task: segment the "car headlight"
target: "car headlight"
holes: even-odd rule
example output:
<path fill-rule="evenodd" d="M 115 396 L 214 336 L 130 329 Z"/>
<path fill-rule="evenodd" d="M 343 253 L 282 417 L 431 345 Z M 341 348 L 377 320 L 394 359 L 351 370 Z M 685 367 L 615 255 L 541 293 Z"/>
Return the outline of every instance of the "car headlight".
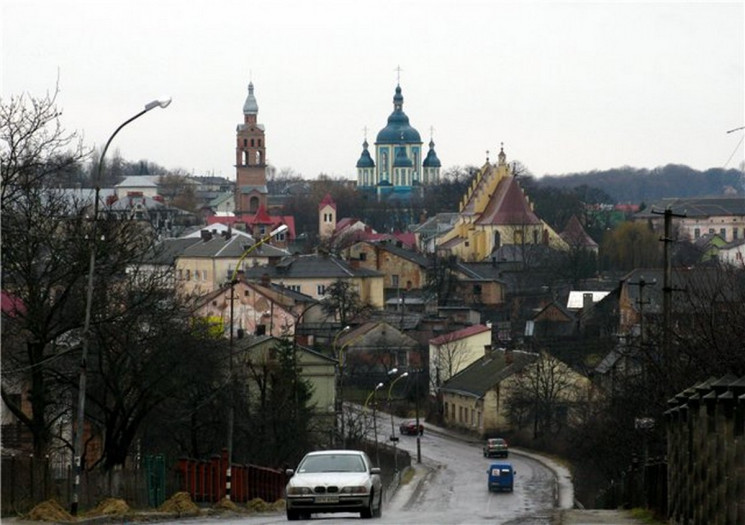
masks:
<path fill-rule="evenodd" d="M 287 495 L 305 495 L 312 494 L 312 493 L 311 489 L 307 487 L 298 486 L 294 486 L 292 487 L 288 487 L 287 490 Z"/>
<path fill-rule="evenodd" d="M 366 486 L 347 486 L 342 488 L 341 493 L 346 494 L 365 494 L 369 491 L 368 490 Z"/>

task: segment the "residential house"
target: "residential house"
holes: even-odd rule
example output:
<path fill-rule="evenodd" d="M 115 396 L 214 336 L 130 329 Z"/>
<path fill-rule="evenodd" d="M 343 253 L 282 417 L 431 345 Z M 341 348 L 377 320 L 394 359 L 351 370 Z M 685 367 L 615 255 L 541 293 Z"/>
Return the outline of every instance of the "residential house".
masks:
<path fill-rule="evenodd" d="M 309 311 L 322 309 L 317 301 L 310 297 L 280 286 L 264 283 L 238 281 L 232 287 L 224 286 L 203 296 L 196 314 L 211 321 L 224 328 L 225 333 L 229 336 L 232 327 L 234 339 L 250 335 L 260 336 L 289 337 L 295 335 L 297 324 L 312 315 Z"/>
<path fill-rule="evenodd" d="M 565 420 L 580 416 L 575 410 L 577 405 L 591 399 L 591 381 L 585 376 L 576 372 L 569 366 L 545 353 L 540 354 L 513 350 L 494 350 L 486 354 L 443 384 L 441 388 L 443 422 L 448 426 L 469 431 L 481 437 L 485 437 L 517 431 L 508 417 L 509 398 L 518 389 L 525 376 L 543 374 L 545 370 L 550 368 L 552 377 L 562 376 L 561 387 L 555 390 L 557 409 L 554 413 Z"/>
<path fill-rule="evenodd" d="M 289 253 L 266 242 L 248 252 L 257 243 L 253 238 L 237 233 L 230 229 L 223 230 L 222 235 L 214 235 L 211 229 L 200 229 L 201 241 L 186 247 L 176 260 L 176 275 L 177 285 L 182 293 L 201 295 L 214 291 L 230 281 L 237 267 L 239 272 L 251 266 L 266 265 L 278 261 Z"/>
<path fill-rule="evenodd" d="M 438 336 L 429 341 L 429 372 L 431 393 L 436 394 L 438 387 L 453 376 L 480 358 L 491 349 L 492 341 L 492 329 L 490 324 L 484 325 L 479 324 L 461 329 Z"/>
<path fill-rule="evenodd" d="M 336 360 L 308 347 L 300 345 L 295 345 L 297 362 L 301 377 L 309 382 L 311 389 L 311 399 L 308 405 L 313 408 L 313 413 L 318 419 L 319 426 L 329 429 L 333 428 L 334 420 L 334 410 L 336 398 Z M 247 374 L 247 378 L 254 377 L 250 372 L 264 369 L 268 366 L 277 365 L 276 352 L 276 346 L 281 343 L 281 338 L 268 336 L 249 337 L 238 340 L 235 345 L 235 353 L 237 362 Z M 249 391 L 256 392 L 256 389 L 249 388 Z"/>
<path fill-rule="evenodd" d="M 527 321 L 525 335 L 533 338 L 540 339 L 564 337 L 573 335 L 576 331 L 576 319 L 574 314 L 557 301 L 552 301 L 539 310 L 532 318 Z"/>
<path fill-rule="evenodd" d="M 741 269 L 745 269 L 745 238 L 734 241 L 732 241 L 720 247 L 718 253 L 719 260 L 722 262 Z"/>
<path fill-rule="evenodd" d="M 416 235 L 416 245 L 423 253 L 430 254 L 436 253 L 437 241 L 439 237 L 452 230 L 459 217 L 459 213 L 450 212 L 445 213 L 439 213 L 432 217 L 426 218 L 423 217 L 419 224 L 411 228 L 412 233 Z"/>
<path fill-rule="evenodd" d="M 432 264 L 432 260 L 421 254 L 403 247 L 402 243 L 387 241 L 376 242 L 366 241 L 360 241 L 346 248 L 344 254 L 347 260 L 354 266 L 382 272 L 385 276 L 384 285 L 388 297 L 399 296 L 401 292 L 421 289 L 426 283 L 427 273 Z"/>
<path fill-rule="evenodd" d="M 379 272 L 362 268 L 355 268 L 343 260 L 332 255 L 326 254 L 311 254 L 286 256 L 277 261 L 272 260 L 271 264 L 247 266 L 243 271 L 246 280 L 259 280 L 268 279 L 272 282 L 280 284 L 292 290 L 303 293 L 319 300 L 325 298 L 327 289 L 334 283 L 338 281 L 348 282 L 358 294 L 360 301 L 364 304 L 368 304 L 375 308 L 383 308 L 384 301 L 383 289 L 384 275 Z"/>
<path fill-rule="evenodd" d="M 668 198 L 657 201 L 633 216 L 634 220 L 649 222 L 656 230 L 661 231 L 664 227 L 664 216 L 662 211 L 669 209 L 673 212 L 672 221 L 673 227 L 677 228 L 679 238 L 694 241 L 705 234 L 719 234 L 722 239 L 729 242 L 745 238 L 745 197 L 733 195 L 723 195 L 710 197 Z"/>
<path fill-rule="evenodd" d="M 340 361 L 343 365 L 345 376 L 349 377 L 345 384 L 358 384 L 365 387 L 373 386 L 386 377 L 387 372 L 394 368 L 405 370 L 409 368 L 418 368 L 422 366 L 419 345 L 416 340 L 395 326 L 384 321 L 370 321 L 359 326 L 342 331 L 334 341 L 332 351 L 339 356 Z"/>
<path fill-rule="evenodd" d="M 455 286 L 454 295 L 461 303 L 483 311 L 496 308 L 504 304 L 507 291 L 506 282 L 501 277 L 501 272 L 499 266 L 493 262 L 457 262 L 454 269 L 457 279 Z"/>
<path fill-rule="evenodd" d="M 115 185 L 116 194 L 117 198 L 121 199 L 131 195 L 135 195 L 153 198 L 159 195 L 158 185 L 159 175 L 155 176 L 147 175 L 139 175 L 137 176 L 127 176 L 122 181 Z"/>

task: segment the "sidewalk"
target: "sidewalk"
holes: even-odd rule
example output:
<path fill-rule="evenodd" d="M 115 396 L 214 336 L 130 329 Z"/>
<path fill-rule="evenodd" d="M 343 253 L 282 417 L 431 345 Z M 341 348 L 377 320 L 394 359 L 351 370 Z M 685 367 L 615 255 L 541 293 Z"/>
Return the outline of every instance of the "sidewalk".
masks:
<path fill-rule="evenodd" d="M 566 468 L 547 457 L 517 448 L 511 448 L 510 451 L 516 455 L 530 458 L 540 462 L 555 473 L 558 489 L 555 503 L 557 508 L 555 525 L 627 525 L 644 524 L 644 521 L 634 518 L 629 510 L 574 509 L 574 491 L 570 472 Z M 472 436 L 448 429 L 429 424 L 424 422 L 424 431 L 447 436 L 451 438 L 470 443 L 481 443 L 478 439 Z M 414 485 L 418 484 L 423 476 L 422 469 L 417 469 L 416 478 L 412 480 Z"/>

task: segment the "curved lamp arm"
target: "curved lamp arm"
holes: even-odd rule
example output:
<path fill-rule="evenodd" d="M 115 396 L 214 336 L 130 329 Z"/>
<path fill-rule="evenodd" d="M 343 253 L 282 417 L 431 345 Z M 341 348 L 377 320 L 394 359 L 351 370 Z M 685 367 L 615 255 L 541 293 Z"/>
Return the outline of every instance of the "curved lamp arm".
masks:
<path fill-rule="evenodd" d="M 234 284 L 236 282 L 238 270 L 240 267 L 240 265 L 244 260 L 252 251 L 260 246 L 275 236 L 280 234 L 288 230 L 288 226 L 284 224 L 278 227 L 260 239 L 243 252 L 236 264 L 236 266 L 231 277 L 231 284 Z"/>

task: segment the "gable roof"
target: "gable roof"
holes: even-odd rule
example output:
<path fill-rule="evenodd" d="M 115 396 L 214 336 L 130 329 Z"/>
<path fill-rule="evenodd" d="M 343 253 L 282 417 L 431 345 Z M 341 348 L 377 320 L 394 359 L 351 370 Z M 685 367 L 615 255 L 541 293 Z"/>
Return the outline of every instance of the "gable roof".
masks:
<path fill-rule="evenodd" d="M 231 235 L 229 239 L 224 236 L 217 236 L 205 241 L 201 240 L 191 245 L 184 250 L 182 254 L 183 257 L 226 258 L 240 258 L 244 253 L 253 243 L 252 238 L 240 236 Z M 257 247 L 250 253 L 249 257 L 253 258 L 260 257 L 280 257 L 285 256 L 290 252 L 265 243 Z"/>
<path fill-rule="evenodd" d="M 149 250 L 144 256 L 141 262 L 149 264 L 171 266 L 174 264 L 176 259 L 183 254 L 186 249 L 197 243 L 202 242 L 199 237 L 183 237 L 181 238 L 168 238 L 163 240 Z"/>
<path fill-rule="evenodd" d="M 480 325 L 474 325 L 430 339 L 429 343 L 435 345 L 450 343 L 470 337 L 484 332 L 491 331 L 491 326 Z"/>
<path fill-rule="evenodd" d="M 429 258 L 422 254 L 400 246 L 388 241 L 377 242 L 369 240 L 363 241 L 364 242 L 372 246 L 378 247 L 396 256 L 406 260 L 426 269 L 432 266 L 432 262 Z"/>
<path fill-rule="evenodd" d="M 538 354 L 515 350 L 511 351 L 512 355 L 510 364 L 505 357 L 505 350 L 495 350 L 477 360 L 445 382 L 440 388 L 441 391 L 480 398 L 484 396 L 487 392 L 500 382 L 521 370 L 538 359 Z"/>
<path fill-rule="evenodd" d="M 560 235 L 565 242 L 571 246 L 580 246 L 593 248 L 597 248 L 598 244 L 591 238 L 582 225 L 576 215 L 572 215 L 565 228 L 560 234 Z"/>
<path fill-rule="evenodd" d="M 476 222 L 480 225 L 518 225 L 541 224 L 540 220 L 534 212 L 522 190 L 519 186 L 515 177 L 508 177 L 500 181 L 492 197 Z"/>
<path fill-rule="evenodd" d="M 336 257 L 329 255 L 309 254 L 311 255 L 294 255 L 285 257 L 275 265 L 268 265 L 246 268 L 244 274 L 246 278 L 259 279 L 265 274 L 272 278 L 324 278 L 341 279 L 357 277 L 379 277 L 385 275 L 379 272 L 363 268 L 354 268 L 344 261 Z"/>

